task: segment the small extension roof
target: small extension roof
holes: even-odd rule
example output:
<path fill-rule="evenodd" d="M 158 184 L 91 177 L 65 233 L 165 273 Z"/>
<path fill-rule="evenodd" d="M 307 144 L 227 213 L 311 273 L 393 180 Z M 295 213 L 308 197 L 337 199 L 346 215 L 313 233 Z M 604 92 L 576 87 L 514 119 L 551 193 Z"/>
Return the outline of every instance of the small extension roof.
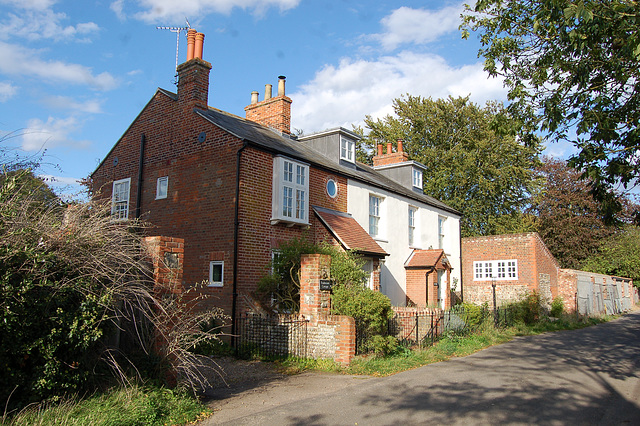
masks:
<path fill-rule="evenodd" d="M 371 255 L 378 257 L 384 257 L 388 255 L 358 223 L 350 214 L 315 206 L 312 206 L 312 208 L 321 221 L 332 234 L 341 244 L 345 249 L 357 251 L 362 254 Z"/>

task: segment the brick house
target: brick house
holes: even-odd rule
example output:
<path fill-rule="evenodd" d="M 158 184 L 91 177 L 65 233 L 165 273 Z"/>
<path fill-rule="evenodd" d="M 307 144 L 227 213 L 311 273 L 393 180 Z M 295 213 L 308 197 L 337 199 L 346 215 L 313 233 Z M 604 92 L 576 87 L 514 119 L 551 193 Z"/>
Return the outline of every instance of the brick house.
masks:
<path fill-rule="evenodd" d="M 486 302 L 493 306 L 493 285 L 495 285 L 496 301 L 498 306 L 507 302 L 517 300 L 529 292 L 536 291 L 548 302 L 558 296 L 562 297 L 566 310 L 570 312 L 576 311 L 585 314 L 621 312 L 627 309 L 638 300 L 637 293 L 630 279 L 560 268 L 558 263 L 537 233 L 531 233 L 462 238 L 462 273 L 464 289 L 463 297 L 465 302 L 480 304 Z"/>
<path fill-rule="evenodd" d="M 272 96 L 271 85 L 266 85 L 264 100 L 258 101 L 258 92 L 253 92 L 244 118 L 208 106 L 210 64 L 202 59 L 202 34 L 189 30 L 187 61 L 178 66 L 177 94 L 159 88 L 90 177 L 94 196 L 111 199 L 114 220 L 141 218 L 154 225 L 153 234 L 184 239 L 182 286 L 206 281 L 206 299 L 201 306 L 219 306 L 232 316 L 252 307 L 251 297 L 260 278 L 266 274 L 272 255 L 281 242 L 300 236 L 315 242 L 323 241 L 358 251 L 366 260 L 370 286 L 388 295 L 394 304 L 405 305 L 407 299 L 404 264 L 414 250 L 436 246 L 444 248 L 459 278 L 460 270 L 459 212 L 422 193 L 422 165 L 408 159 L 400 144 L 395 154 L 389 146 L 385 155 L 380 147 L 372 168 L 355 161 L 355 146 L 360 136 L 341 128 L 297 138 L 290 132 L 291 100 L 285 93 L 285 77 L 279 77 L 277 96 Z M 450 273 L 443 284 L 448 289 Z"/>

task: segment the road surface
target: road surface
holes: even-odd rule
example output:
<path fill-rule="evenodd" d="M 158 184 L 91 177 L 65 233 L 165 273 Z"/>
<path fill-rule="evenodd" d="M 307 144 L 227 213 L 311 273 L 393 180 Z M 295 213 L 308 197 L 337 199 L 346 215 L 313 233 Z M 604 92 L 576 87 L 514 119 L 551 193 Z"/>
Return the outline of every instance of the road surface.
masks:
<path fill-rule="evenodd" d="M 537 424 L 560 425 L 640 425 L 640 311 L 636 311 L 614 321 L 580 330 L 558 332 L 535 336 L 519 337 L 508 343 L 492 347 L 469 356 L 427 366 L 382 378 L 332 375 L 308 373 L 261 385 L 225 399 L 211 401 L 210 405 L 216 411 L 202 426 L 219 425 L 401 425 Z"/>

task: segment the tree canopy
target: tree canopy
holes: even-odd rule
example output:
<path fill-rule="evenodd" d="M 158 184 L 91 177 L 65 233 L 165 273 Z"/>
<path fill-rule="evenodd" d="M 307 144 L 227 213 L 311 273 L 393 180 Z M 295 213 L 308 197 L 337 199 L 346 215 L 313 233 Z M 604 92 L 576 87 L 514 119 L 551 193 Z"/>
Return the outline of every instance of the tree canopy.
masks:
<path fill-rule="evenodd" d="M 544 181 L 544 188 L 539 195 L 532 200 L 532 205 L 529 211 L 535 218 L 535 227 L 549 249 L 564 268 L 579 269 L 584 261 L 598 251 L 603 240 L 613 234 L 617 229 L 613 226 L 608 226 L 599 212 L 599 205 L 589 193 L 589 182 L 580 179 L 580 173 L 569 167 L 565 161 L 545 157 L 539 169 L 540 174 Z"/>
<path fill-rule="evenodd" d="M 403 148 L 412 158 L 426 166 L 423 183 L 425 193 L 442 201 L 463 213 L 462 226 L 462 236 L 489 235 L 510 232 L 521 232 L 530 230 L 530 225 L 522 213 L 540 186 L 534 170 L 539 161 L 540 143 L 536 137 L 517 138 L 519 123 L 511 118 L 501 104 L 491 102 L 482 107 L 463 97 L 432 100 L 418 96 L 406 95 L 393 101 L 395 115 L 377 119 L 367 116 L 365 122 L 370 131 L 364 142 L 373 149 L 378 141 L 404 141 Z"/>
<path fill-rule="evenodd" d="M 627 225 L 622 229 L 603 241 L 597 252 L 588 258 L 583 265 L 583 269 L 588 271 L 614 275 L 623 277 L 632 278 L 635 284 L 639 286 L 640 280 L 640 227 L 632 225 Z"/>
<path fill-rule="evenodd" d="M 580 170 L 590 181 L 592 195 L 601 200 L 606 219 L 610 220 L 620 207 L 613 189 L 621 182 L 625 188 L 634 183 L 640 172 L 638 152 L 640 141 L 638 125 L 640 118 L 640 2 L 633 0 L 479 0 L 463 14 L 463 37 L 468 37 L 471 31 L 478 31 L 482 47 L 478 54 L 485 59 L 484 68 L 492 76 L 502 76 L 508 89 L 509 111 L 530 129 L 542 131 L 552 139 L 570 141 L 579 151 L 570 158 L 570 165 Z"/>

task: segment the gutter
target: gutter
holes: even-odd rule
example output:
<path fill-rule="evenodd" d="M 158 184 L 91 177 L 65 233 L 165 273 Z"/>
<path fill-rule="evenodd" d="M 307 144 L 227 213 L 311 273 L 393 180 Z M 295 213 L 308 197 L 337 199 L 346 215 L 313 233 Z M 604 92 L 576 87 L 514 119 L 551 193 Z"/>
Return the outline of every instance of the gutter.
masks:
<path fill-rule="evenodd" d="M 248 145 L 248 141 L 244 140 L 241 148 L 238 149 L 236 163 L 236 177 L 235 200 L 234 225 L 234 239 L 233 266 L 232 302 L 232 327 L 231 331 L 232 337 L 232 346 L 235 347 L 236 333 L 236 322 L 237 298 L 238 262 L 238 245 L 239 223 L 239 206 L 240 184 L 240 170 L 242 153 Z"/>

